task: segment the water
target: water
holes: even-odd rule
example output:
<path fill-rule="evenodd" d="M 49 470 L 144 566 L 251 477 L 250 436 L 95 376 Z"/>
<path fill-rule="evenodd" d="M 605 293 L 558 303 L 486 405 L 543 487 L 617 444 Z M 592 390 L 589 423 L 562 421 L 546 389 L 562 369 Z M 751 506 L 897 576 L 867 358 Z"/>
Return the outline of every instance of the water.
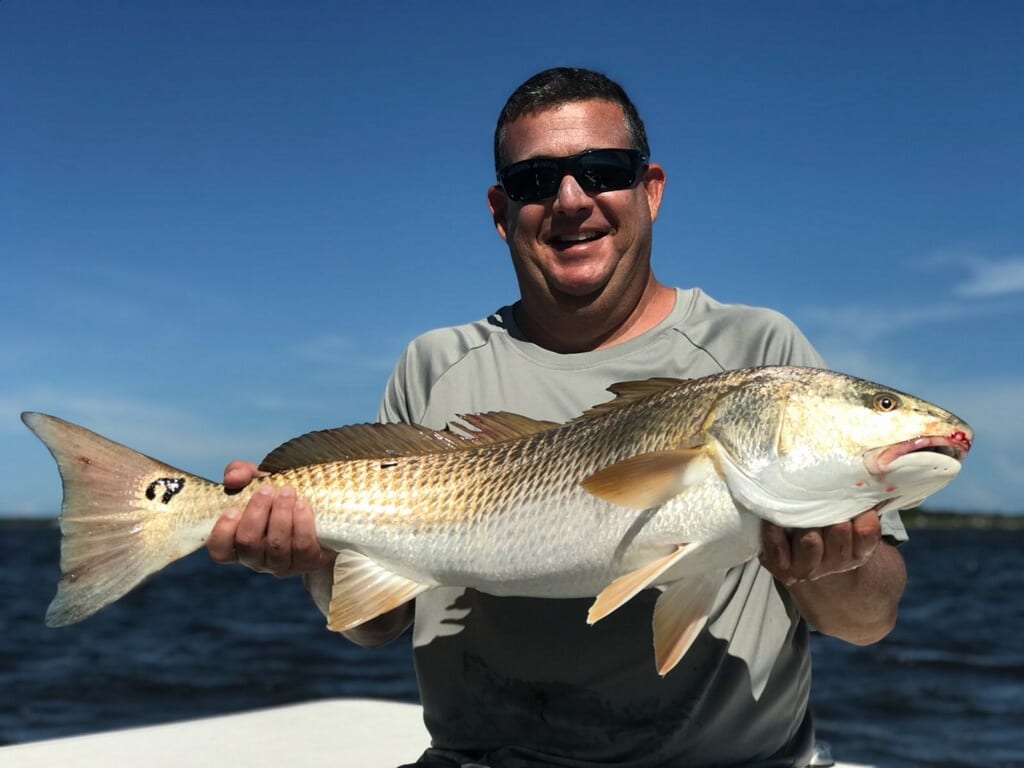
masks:
<path fill-rule="evenodd" d="M 875 763 L 881 766 L 1024 766 L 1024 551 L 1024 531 L 921 530 L 911 532 L 911 542 L 902 547 L 910 578 L 896 629 L 883 642 L 860 649 L 830 638 L 818 637 L 813 647 L 815 667 L 812 698 L 820 736 L 830 741 L 843 759 Z"/>
<path fill-rule="evenodd" d="M 250 709 L 327 697 L 363 696 L 416 701 L 408 636 L 380 650 L 359 649 L 327 632 L 297 580 L 277 580 L 234 566 L 217 566 L 200 553 L 170 567 L 124 599 L 81 624 L 58 630 L 45 628 L 41 621 L 57 580 L 58 537 L 54 529 L 0 529 L 0 555 L 5 568 L 0 603 L 3 630 L 0 651 L 0 745 Z M 884 766 L 1024 766 L 1024 531 L 920 530 L 903 549 L 911 577 L 897 629 L 881 643 L 860 649 L 822 636 L 813 640 L 815 674 L 812 698 L 820 736 L 840 759 Z"/>

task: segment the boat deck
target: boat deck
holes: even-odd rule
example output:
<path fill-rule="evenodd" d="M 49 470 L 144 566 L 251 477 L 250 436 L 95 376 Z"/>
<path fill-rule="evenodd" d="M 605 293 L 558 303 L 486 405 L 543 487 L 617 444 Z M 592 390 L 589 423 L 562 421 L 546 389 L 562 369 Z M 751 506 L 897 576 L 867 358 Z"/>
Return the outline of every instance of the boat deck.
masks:
<path fill-rule="evenodd" d="M 112 766 L 145 765 L 149 768 L 219 768 L 242 765 L 252 768 L 277 768 L 294 765 L 327 765 L 390 768 L 416 760 L 430 743 L 419 705 L 364 699 L 333 699 L 203 719 L 0 747 L 0 763 L 6 768 L 52 768 L 59 765 L 74 765 L 78 768 L 108 768 Z M 836 763 L 836 768 L 869 768 L 848 763 Z"/>

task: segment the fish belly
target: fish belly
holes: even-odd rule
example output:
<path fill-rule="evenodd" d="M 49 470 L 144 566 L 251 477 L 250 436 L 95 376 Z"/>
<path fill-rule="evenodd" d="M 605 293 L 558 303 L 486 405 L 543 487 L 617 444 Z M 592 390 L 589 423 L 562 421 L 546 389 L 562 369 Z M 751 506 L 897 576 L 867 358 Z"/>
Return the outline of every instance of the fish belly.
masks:
<path fill-rule="evenodd" d="M 737 510 L 721 482 L 688 490 L 656 508 L 638 511 L 611 504 L 581 490 L 556 503 L 548 500 L 523 501 L 474 516 L 471 523 L 416 522 L 414 514 L 342 529 L 328 520 L 318 529 L 324 545 L 332 549 L 353 549 L 369 557 L 383 567 L 413 581 L 439 586 L 471 587 L 493 595 L 564 598 L 594 596 L 615 579 L 671 553 L 678 545 L 700 543 L 707 554 L 684 562 L 687 573 L 737 565 L 757 553 L 750 531 L 757 526 L 757 518 Z"/>

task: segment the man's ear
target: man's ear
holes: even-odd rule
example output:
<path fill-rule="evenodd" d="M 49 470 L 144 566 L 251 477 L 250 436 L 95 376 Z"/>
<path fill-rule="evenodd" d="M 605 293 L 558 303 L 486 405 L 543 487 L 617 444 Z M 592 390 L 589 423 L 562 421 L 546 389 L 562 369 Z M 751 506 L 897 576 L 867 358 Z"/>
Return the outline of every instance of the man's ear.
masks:
<path fill-rule="evenodd" d="M 508 207 L 508 198 L 502 189 L 495 185 L 488 188 L 487 196 L 488 206 L 491 212 L 493 221 L 498 233 L 506 242 L 508 238 L 508 227 L 507 223 Z"/>
<path fill-rule="evenodd" d="M 664 169 L 658 164 L 652 164 L 646 168 L 642 179 L 642 183 L 646 191 L 652 222 L 656 220 L 661 201 L 666 180 L 666 175 Z"/>

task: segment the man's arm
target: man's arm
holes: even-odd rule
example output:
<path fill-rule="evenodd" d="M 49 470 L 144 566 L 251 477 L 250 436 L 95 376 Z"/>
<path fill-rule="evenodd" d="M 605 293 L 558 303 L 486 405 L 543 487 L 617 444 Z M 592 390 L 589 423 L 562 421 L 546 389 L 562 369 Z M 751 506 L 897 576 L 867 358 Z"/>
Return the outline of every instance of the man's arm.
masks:
<path fill-rule="evenodd" d="M 787 531 L 766 522 L 763 527 L 761 563 L 789 589 L 802 615 L 821 632 L 860 645 L 878 642 L 895 626 L 899 603 L 906 584 L 906 571 L 903 559 L 896 547 L 881 539 L 881 523 L 876 512 L 868 511 L 847 522 L 819 529 Z"/>

